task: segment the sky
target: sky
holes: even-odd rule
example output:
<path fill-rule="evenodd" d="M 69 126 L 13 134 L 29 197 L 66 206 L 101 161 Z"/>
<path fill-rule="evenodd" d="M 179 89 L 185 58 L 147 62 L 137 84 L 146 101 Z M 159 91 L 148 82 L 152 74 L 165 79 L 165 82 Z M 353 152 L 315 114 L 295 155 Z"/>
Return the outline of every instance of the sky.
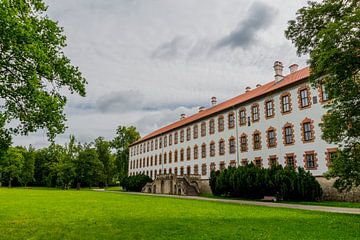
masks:
<path fill-rule="evenodd" d="M 263 84 L 274 79 L 273 65 L 275 60 L 283 61 L 285 75 L 289 71 L 287 67 L 296 62 L 301 68 L 306 66 L 307 56 L 298 57 L 294 46 L 284 35 L 288 20 L 294 19 L 297 10 L 306 4 L 306 0 L 292 1 L 274 0 L 270 1 L 250 0 L 64 0 L 45 0 L 49 7 L 46 14 L 64 28 L 64 33 L 67 37 L 67 47 L 63 50 L 74 66 L 78 66 L 88 82 L 86 98 L 75 95 L 69 95 L 65 111 L 67 118 L 67 129 L 65 133 L 57 136 L 56 142 L 62 144 L 68 141 L 70 134 L 74 135 L 79 142 L 92 142 L 97 136 L 102 136 L 109 140 L 113 139 L 117 126 L 125 126 L 134 125 L 143 136 L 180 118 L 181 113 L 191 115 L 197 112 L 199 106 L 209 107 L 211 97 L 215 95 L 220 103 L 245 92 L 247 86 L 254 87 L 258 84 Z M 41 147 L 49 145 L 44 129 L 27 136 L 16 136 L 13 144 Z"/>

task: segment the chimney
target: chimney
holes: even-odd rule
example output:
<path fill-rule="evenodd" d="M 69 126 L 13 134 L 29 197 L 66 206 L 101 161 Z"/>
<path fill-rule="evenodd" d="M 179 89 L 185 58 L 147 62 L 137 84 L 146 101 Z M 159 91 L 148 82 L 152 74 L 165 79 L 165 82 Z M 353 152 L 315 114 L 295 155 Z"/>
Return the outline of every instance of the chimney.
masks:
<path fill-rule="evenodd" d="M 205 110 L 205 107 L 204 106 L 200 106 L 199 108 L 199 112 L 201 112 Z"/>
<path fill-rule="evenodd" d="M 217 104 L 217 99 L 214 95 L 211 99 L 211 105 L 214 106 Z"/>
<path fill-rule="evenodd" d="M 251 90 L 251 86 L 250 88 L 249 86 L 245 88 L 245 92 L 249 92 Z"/>
<path fill-rule="evenodd" d="M 181 120 L 185 119 L 186 117 L 187 116 L 183 113 L 182 112 L 180 119 Z"/>
<path fill-rule="evenodd" d="M 283 66 L 282 62 L 279 61 L 275 61 L 274 66 L 273 65 L 275 72 L 275 83 L 276 83 L 280 82 L 283 78 Z"/>
<path fill-rule="evenodd" d="M 263 86 L 261 84 L 257 84 L 256 86 L 257 88 Z"/>
<path fill-rule="evenodd" d="M 296 72 L 298 69 L 298 64 L 293 64 L 289 66 L 290 72 L 291 73 Z"/>

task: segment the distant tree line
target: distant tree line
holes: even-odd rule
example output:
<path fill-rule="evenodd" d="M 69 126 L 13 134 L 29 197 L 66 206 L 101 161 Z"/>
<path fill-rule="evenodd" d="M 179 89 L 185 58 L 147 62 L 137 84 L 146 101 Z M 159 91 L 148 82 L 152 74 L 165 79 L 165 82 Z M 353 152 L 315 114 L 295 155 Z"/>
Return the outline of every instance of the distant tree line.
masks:
<path fill-rule="evenodd" d="M 71 136 L 69 142 L 63 146 L 54 143 L 47 147 L 36 149 L 31 146 L 27 148 L 20 146 L 11 146 L 6 149 L 0 150 L 0 184 L 4 186 L 35 186 L 58 187 L 63 189 L 98 186 L 103 187 L 117 183 L 127 176 L 128 166 L 129 144 L 141 138 L 135 127 L 127 127 L 119 126 L 116 133 L 116 137 L 110 141 L 106 140 L 102 137 L 96 138 L 92 143 L 83 143 L 77 142 L 74 136 Z"/>
<path fill-rule="evenodd" d="M 313 201 L 319 199 L 322 195 L 322 190 L 320 185 L 315 178 L 309 171 L 306 171 L 302 168 L 298 168 L 297 171 L 293 168 L 288 167 L 276 166 L 269 168 L 260 168 L 251 163 L 244 166 L 234 167 L 230 167 L 221 171 L 212 171 L 209 181 L 213 194 L 218 196 L 222 195 L 226 196 L 247 198 L 254 199 L 261 199 L 265 196 L 275 196 L 279 199 L 286 200 L 300 200 Z"/>

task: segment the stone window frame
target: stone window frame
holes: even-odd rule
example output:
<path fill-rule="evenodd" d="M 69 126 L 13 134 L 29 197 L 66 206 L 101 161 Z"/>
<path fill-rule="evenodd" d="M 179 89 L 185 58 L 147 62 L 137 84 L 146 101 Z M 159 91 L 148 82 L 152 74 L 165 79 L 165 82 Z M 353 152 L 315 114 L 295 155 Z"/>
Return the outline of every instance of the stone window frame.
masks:
<path fill-rule="evenodd" d="M 151 143 L 150 147 L 151 145 L 150 150 L 153 151 L 154 149 L 153 139 L 152 141 L 151 139 Z"/>
<path fill-rule="evenodd" d="M 143 165 L 141 166 L 145 167 L 146 159 L 144 156 L 143 161 Z"/>
<path fill-rule="evenodd" d="M 185 174 L 184 170 L 184 166 L 181 166 L 180 169 L 180 176 L 184 176 L 184 172 Z"/>
<path fill-rule="evenodd" d="M 189 161 L 191 160 L 191 148 L 189 145 L 186 149 L 186 160 Z"/>
<path fill-rule="evenodd" d="M 213 118 L 209 120 L 209 135 L 211 135 L 215 133 L 215 119 Z"/>
<path fill-rule="evenodd" d="M 268 159 L 268 167 L 271 168 L 272 166 L 271 160 L 275 159 L 276 166 L 280 164 L 279 163 L 277 155 L 276 154 L 274 155 L 269 155 L 267 161 Z"/>
<path fill-rule="evenodd" d="M 263 166 L 263 159 L 260 157 L 255 157 L 253 161 L 253 164 L 257 167 L 258 167 L 262 168 Z M 257 161 L 260 161 L 260 166 L 258 166 Z"/>
<path fill-rule="evenodd" d="M 232 111 L 227 114 L 228 118 L 228 129 L 233 129 L 235 126 L 235 113 Z"/>
<path fill-rule="evenodd" d="M 178 174 L 178 168 L 176 167 L 174 167 L 174 175 L 177 176 Z"/>
<path fill-rule="evenodd" d="M 209 156 L 211 157 L 215 157 L 216 153 L 216 149 L 215 142 L 213 141 L 211 141 L 209 145 Z"/>
<path fill-rule="evenodd" d="M 297 164 L 296 155 L 295 153 L 286 153 L 284 157 L 285 161 L 284 159 L 285 166 L 288 166 L 288 157 L 293 157 L 294 163 L 294 164 L 293 168 L 295 169 L 297 168 Z"/>
<path fill-rule="evenodd" d="M 186 175 L 191 175 L 191 167 L 189 164 L 186 168 Z"/>
<path fill-rule="evenodd" d="M 229 167 L 236 167 L 236 160 L 230 160 L 229 165 Z"/>
<path fill-rule="evenodd" d="M 211 162 L 210 165 L 210 171 L 216 171 L 216 163 L 215 162 Z"/>
<path fill-rule="evenodd" d="M 198 126 L 196 123 L 193 127 L 193 138 L 196 139 L 198 138 Z"/>
<path fill-rule="evenodd" d="M 248 142 L 248 135 L 246 133 L 242 133 L 240 136 L 240 152 L 247 152 L 249 151 Z M 246 146 L 246 150 L 244 151 L 242 147 L 242 138 L 245 138 Z"/>
<path fill-rule="evenodd" d="M 173 137 L 172 133 L 170 133 L 168 138 L 169 142 L 169 146 L 171 146 L 173 142 L 173 138 L 171 137 Z"/>
<path fill-rule="evenodd" d="M 172 169 L 171 166 L 168 170 L 168 174 L 172 174 Z"/>
<path fill-rule="evenodd" d="M 149 156 L 147 156 L 146 161 L 146 167 L 149 167 Z"/>
<path fill-rule="evenodd" d="M 162 137 L 160 137 L 159 140 L 159 149 L 163 148 L 162 147 Z"/>
<path fill-rule="evenodd" d="M 185 136 L 183 135 L 185 135 L 184 130 L 185 129 L 181 129 L 180 132 L 180 142 L 183 143 L 184 141 Z"/>
<path fill-rule="evenodd" d="M 168 156 L 168 163 L 171 164 L 172 162 L 172 151 L 169 151 Z"/>
<path fill-rule="evenodd" d="M 242 126 L 246 126 L 247 122 L 246 113 L 246 109 L 245 107 L 241 107 L 238 112 L 239 112 L 239 125 Z M 244 112 L 244 118 L 241 118 L 241 112 Z M 242 122 L 242 119 L 244 119 L 244 122 Z"/>
<path fill-rule="evenodd" d="M 291 146 L 295 144 L 295 139 L 294 128 L 294 124 L 293 124 L 289 122 L 287 122 L 282 128 L 283 142 L 284 146 Z M 287 127 L 291 127 L 292 133 L 292 141 L 291 143 L 287 143 L 286 140 L 286 128 L 289 128 Z"/>
<path fill-rule="evenodd" d="M 195 164 L 193 168 L 194 172 L 194 175 L 196 176 L 200 175 L 199 174 L 198 164 Z"/>
<path fill-rule="evenodd" d="M 153 166 L 153 156 L 151 156 L 150 159 L 150 166 Z"/>
<path fill-rule="evenodd" d="M 162 163 L 162 154 L 160 152 L 159 157 L 159 165 L 163 164 Z"/>
<path fill-rule="evenodd" d="M 318 168 L 318 162 L 317 153 L 313 150 L 309 150 L 311 151 L 305 151 L 303 155 L 303 157 L 304 169 L 309 170 L 317 170 Z M 308 166 L 307 157 L 309 155 L 313 155 L 314 167 L 310 167 Z"/>
<path fill-rule="evenodd" d="M 207 168 L 206 163 L 203 163 L 202 166 L 202 176 L 206 176 L 207 172 Z"/>
<path fill-rule="evenodd" d="M 307 83 L 306 85 L 299 87 L 297 91 L 298 99 L 298 106 L 300 110 L 307 109 L 307 108 L 311 108 L 312 103 L 311 98 L 311 90 L 309 85 Z M 302 106 L 302 101 L 301 92 L 303 91 L 306 90 L 307 94 L 307 98 L 308 104 L 307 106 Z"/>
<path fill-rule="evenodd" d="M 301 138 L 303 143 L 313 143 L 315 139 L 314 122 L 315 121 L 311 119 L 306 117 L 300 124 L 301 130 Z M 311 138 L 312 136 L 311 140 L 305 140 L 304 124 L 305 124 L 308 123 L 310 124 Z"/>
<path fill-rule="evenodd" d="M 267 148 L 276 148 L 277 146 L 277 139 L 276 128 L 271 126 L 266 130 L 266 136 Z M 275 132 L 274 133 L 274 145 L 271 146 L 270 144 L 269 133 L 271 131 Z"/>
<path fill-rule="evenodd" d="M 176 148 L 174 151 L 174 163 L 178 162 L 178 151 Z"/>
<path fill-rule="evenodd" d="M 261 150 L 262 148 L 261 132 L 260 131 L 256 129 L 252 134 L 252 138 L 253 150 L 256 151 Z M 256 148 L 255 139 L 255 135 L 258 135 L 259 137 L 259 146 L 260 147 Z"/>
<path fill-rule="evenodd" d="M 324 91 L 326 91 L 325 85 L 323 84 L 319 84 L 318 89 L 317 87 L 319 96 L 319 102 L 322 104 L 329 102 L 329 99 L 330 101 L 328 94 Z M 328 99 L 324 100 L 324 94 L 328 95 L 327 96 L 327 98 Z"/>
<path fill-rule="evenodd" d="M 154 160 L 154 166 L 157 166 L 157 161 L 158 163 L 157 159 L 158 161 L 158 155 L 155 155 Z"/>
<path fill-rule="evenodd" d="M 150 150 L 150 143 L 151 142 L 147 141 L 147 146 L 146 149 L 148 153 Z"/>
<path fill-rule="evenodd" d="M 337 153 L 338 149 L 337 147 L 333 147 L 331 148 L 327 148 L 325 154 L 326 166 L 329 167 L 330 167 L 332 163 L 331 160 L 331 154 L 333 153 Z"/>
<path fill-rule="evenodd" d="M 248 159 L 247 158 L 243 158 L 241 161 L 241 165 L 244 166 L 246 166 L 248 163 Z"/>
<path fill-rule="evenodd" d="M 229 154 L 235 154 L 236 152 L 236 145 L 235 138 L 234 136 L 230 136 L 228 140 L 229 150 Z"/>
<path fill-rule="evenodd" d="M 218 143 L 219 145 L 219 155 L 221 156 L 225 155 L 225 140 L 222 138 L 221 138 Z"/>
<path fill-rule="evenodd" d="M 182 147 L 180 150 L 180 162 L 183 162 L 185 157 L 184 154 L 184 150 Z"/>
<path fill-rule="evenodd" d="M 260 108 L 258 103 L 253 103 L 251 106 L 251 121 L 252 123 L 259 122 L 260 120 Z M 258 116 L 256 120 L 254 118 L 254 108 L 258 109 L 257 110 L 257 116 Z"/>
<path fill-rule="evenodd" d="M 221 114 L 218 118 L 218 132 L 223 132 L 224 130 L 224 116 L 222 115 Z"/>
<path fill-rule="evenodd" d="M 164 165 L 167 164 L 167 154 L 165 151 L 163 154 L 163 163 Z"/>
<path fill-rule="evenodd" d="M 292 104 L 291 93 L 289 92 L 285 92 L 281 94 L 279 98 L 280 100 L 280 106 L 281 114 L 284 115 L 288 114 L 292 112 Z M 288 96 L 289 102 L 289 111 L 285 112 L 284 111 L 284 105 L 283 98 L 286 96 Z"/>
<path fill-rule="evenodd" d="M 226 165 L 225 160 L 224 162 L 223 160 L 219 162 L 219 170 L 222 171 L 226 169 Z"/>
<path fill-rule="evenodd" d="M 186 141 L 190 141 L 191 139 L 191 127 L 187 127 L 186 132 Z"/>
<path fill-rule="evenodd" d="M 198 146 L 196 143 L 193 148 L 193 154 L 194 160 L 197 160 L 198 158 Z"/>
<path fill-rule="evenodd" d="M 265 119 L 271 119 L 275 117 L 275 103 L 273 98 L 269 99 L 268 99 L 264 101 L 264 107 L 265 115 Z M 270 101 L 272 104 L 272 115 L 270 116 L 268 116 L 268 106 L 267 106 Z"/>
<path fill-rule="evenodd" d="M 200 128 L 201 133 L 201 137 L 205 137 L 206 135 L 206 123 L 204 120 L 201 124 L 201 128 L 200 126 L 201 130 Z"/>
<path fill-rule="evenodd" d="M 201 148 L 201 158 L 206 158 L 207 154 L 206 153 L 206 143 L 202 143 Z"/>
<path fill-rule="evenodd" d="M 178 133 L 177 130 L 174 134 L 174 144 L 178 144 Z"/>
<path fill-rule="evenodd" d="M 164 141 L 163 142 L 164 148 L 167 147 L 167 135 L 164 136 Z"/>

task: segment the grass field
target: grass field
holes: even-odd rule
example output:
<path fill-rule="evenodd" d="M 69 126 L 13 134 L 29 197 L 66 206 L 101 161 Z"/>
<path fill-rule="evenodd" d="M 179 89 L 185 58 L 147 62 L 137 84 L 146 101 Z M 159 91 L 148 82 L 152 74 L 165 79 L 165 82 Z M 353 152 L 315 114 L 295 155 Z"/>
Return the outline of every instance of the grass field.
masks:
<path fill-rule="evenodd" d="M 47 190 L 43 189 L 12 189 L 0 188 L 0 239 L 161 239 L 303 239 L 360 239 L 360 216 L 352 215 L 316 212 L 278 208 L 273 208 L 181 199 L 132 195 L 124 193 L 112 193 L 108 192 Z"/>

